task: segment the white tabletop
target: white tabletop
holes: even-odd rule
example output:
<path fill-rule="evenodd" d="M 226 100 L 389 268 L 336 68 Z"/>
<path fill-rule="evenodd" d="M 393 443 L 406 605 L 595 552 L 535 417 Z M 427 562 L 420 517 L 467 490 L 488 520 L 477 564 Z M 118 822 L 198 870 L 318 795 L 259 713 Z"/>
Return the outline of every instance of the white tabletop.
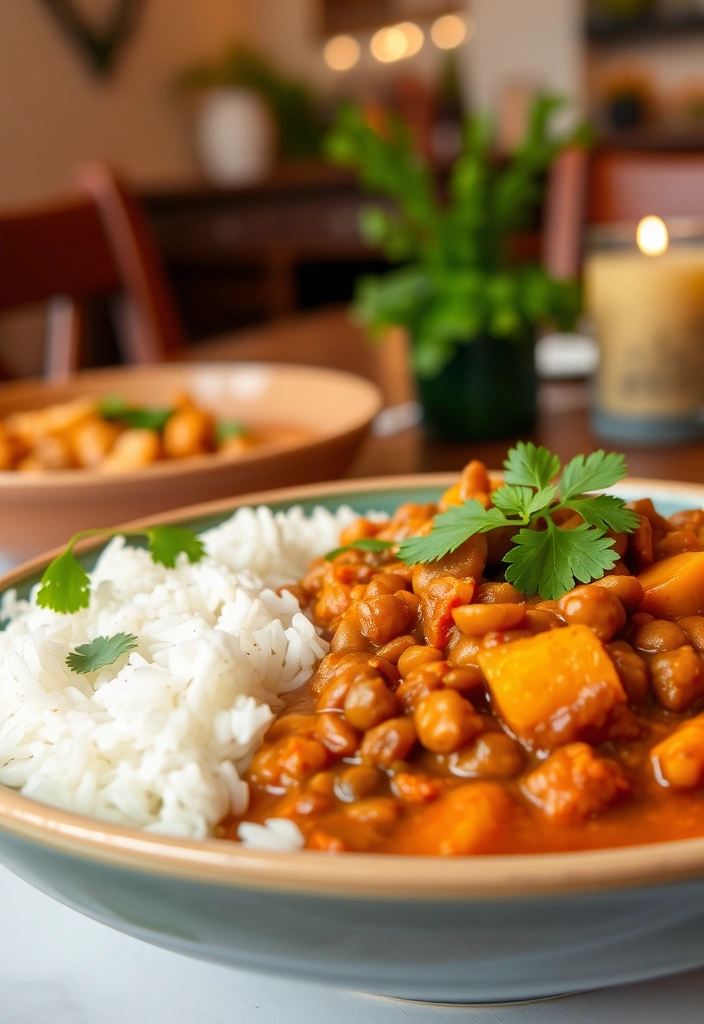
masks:
<path fill-rule="evenodd" d="M 704 972 L 632 987 L 523 1006 L 479 1009 L 423 1006 L 399 1001 L 378 999 L 239 972 L 192 961 L 128 938 L 57 904 L 0 867 L 0 1021 L 15 1024 L 267 1024 L 474 1024 L 698 1024 L 704 1017 Z"/>

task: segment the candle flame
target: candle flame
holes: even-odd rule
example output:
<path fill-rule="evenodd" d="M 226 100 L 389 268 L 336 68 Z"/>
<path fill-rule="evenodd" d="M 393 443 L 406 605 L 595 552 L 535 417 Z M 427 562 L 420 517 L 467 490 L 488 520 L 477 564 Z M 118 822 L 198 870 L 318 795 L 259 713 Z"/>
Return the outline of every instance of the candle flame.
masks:
<path fill-rule="evenodd" d="M 669 242 L 668 230 L 663 220 L 656 216 L 647 216 L 639 222 L 636 233 L 636 240 L 638 247 L 643 254 L 650 256 L 660 255 L 667 250 Z"/>

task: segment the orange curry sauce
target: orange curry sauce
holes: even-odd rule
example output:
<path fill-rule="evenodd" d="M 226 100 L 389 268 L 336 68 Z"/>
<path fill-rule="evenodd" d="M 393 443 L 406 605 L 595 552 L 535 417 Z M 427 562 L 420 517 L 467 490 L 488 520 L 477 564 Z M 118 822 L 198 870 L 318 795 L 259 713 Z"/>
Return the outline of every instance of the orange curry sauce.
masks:
<path fill-rule="evenodd" d="M 330 562 L 318 558 L 294 591 L 332 643 L 330 652 L 273 723 L 247 774 L 251 795 L 248 822 L 288 816 L 301 828 L 309 849 L 447 855 L 558 851 L 622 846 L 704 835 L 704 664 L 704 511 L 681 512 L 666 521 L 646 498 L 631 505 L 641 520 L 636 533 L 615 537 L 620 560 L 603 580 L 573 589 L 556 602 L 525 597 L 504 581 L 501 560 L 510 543 L 505 530 L 471 538 L 440 562 L 408 568 L 387 552 L 347 551 Z M 489 505 L 493 486 L 482 463 L 472 462 L 438 505 L 403 505 L 388 523 L 359 520 L 342 533 L 342 545 L 367 536 L 396 541 L 426 528 L 433 515 L 472 496 Z M 220 833 L 235 839 L 238 821 L 227 821 Z"/>

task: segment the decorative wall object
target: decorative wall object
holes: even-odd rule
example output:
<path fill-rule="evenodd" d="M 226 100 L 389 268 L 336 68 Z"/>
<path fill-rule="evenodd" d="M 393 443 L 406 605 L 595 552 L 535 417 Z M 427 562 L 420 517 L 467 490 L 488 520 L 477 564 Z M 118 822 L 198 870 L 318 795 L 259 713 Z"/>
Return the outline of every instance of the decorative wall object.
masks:
<path fill-rule="evenodd" d="M 111 73 L 118 57 L 134 31 L 145 0 L 99 0 L 101 12 L 94 16 L 89 15 L 77 0 L 41 0 L 69 40 L 80 53 L 89 68 L 96 76 L 105 77 Z M 94 1 L 91 6 L 97 7 Z"/>

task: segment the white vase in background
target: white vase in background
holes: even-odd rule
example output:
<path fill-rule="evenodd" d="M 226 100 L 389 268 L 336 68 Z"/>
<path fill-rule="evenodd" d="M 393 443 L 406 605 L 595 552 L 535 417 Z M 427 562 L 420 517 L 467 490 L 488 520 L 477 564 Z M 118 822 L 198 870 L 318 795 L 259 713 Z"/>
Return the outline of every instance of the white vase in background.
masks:
<path fill-rule="evenodd" d="M 196 126 L 199 155 L 207 175 L 214 183 L 224 186 L 241 186 L 257 182 L 267 175 L 273 164 L 276 140 L 274 124 L 268 107 L 258 94 L 248 89 L 218 88 L 211 91 L 203 97 Z"/>

